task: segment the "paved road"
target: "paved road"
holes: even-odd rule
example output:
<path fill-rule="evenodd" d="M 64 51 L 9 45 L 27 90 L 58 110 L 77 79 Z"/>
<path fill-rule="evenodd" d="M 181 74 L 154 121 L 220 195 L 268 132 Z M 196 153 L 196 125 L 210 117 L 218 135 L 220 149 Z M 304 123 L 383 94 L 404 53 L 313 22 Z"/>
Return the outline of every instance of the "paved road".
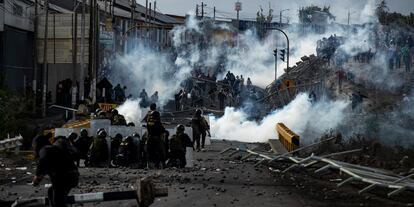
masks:
<path fill-rule="evenodd" d="M 229 146 L 237 146 L 241 143 L 222 141 L 213 141 L 212 145 L 208 147 L 208 151 L 195 153 L 195 168 L 182 170 L 176 169 L 157 170 L 119 169 L 80 168 L 81 177 L 79 186 L 70 193 L 86 192 L 130 190 L 137 178 L 149 175 L 157 175 L 156 182 L 169 188 L 169 196 L 157 199 L 152 206 L 156 207 L 209 206 L 261 206 L 265 207 L 286 206 L 290 207 L 303 206 L 391 206 L 402 206 L 397 203 L 372 196 L 368 197 L 355 195 L 355 189 L 344 188 L 343 192 L 335 188 L 335 184 L 323 181 L 299 173 L 300 179 L 294 176 L 275 174 L 263 166 L 255 168 L 253 163 L 246 163 L 231 159 L 225 158 L 218 153 Z M 0 199 L 5 200 L 13 199 L 19 196 L 28 197 L 47 195 L 45 186 L 35 188 L 26 184 L 31 178 L 27 178 L 10 185 L 0 187 Z M 95 203 L 86 204 L 83 206 L 119 206 L 119 207 L 136 205 L 134 201 Z M 249 144 L 251 148 L 258 144 Z M 29 171 L 34 171 L 30 167 Z M 43 184 L 47 183 L 46 179 Z"/>

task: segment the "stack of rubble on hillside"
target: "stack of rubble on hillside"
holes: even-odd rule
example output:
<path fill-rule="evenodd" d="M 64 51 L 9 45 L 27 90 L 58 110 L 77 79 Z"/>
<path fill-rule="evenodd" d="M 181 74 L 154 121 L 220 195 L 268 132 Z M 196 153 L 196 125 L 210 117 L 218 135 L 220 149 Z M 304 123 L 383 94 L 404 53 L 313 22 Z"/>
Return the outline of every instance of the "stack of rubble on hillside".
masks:
<path fill-rule="evenodd" d="M 270 102 L 273 107 L 280 107 L 289 103 L 298 93 L 303 92 L 312 92 L 318 97 L 323 93 L 324 89 L 324 83 L 327 72 L 327 68 L 328 62 L 322 58 L 316 56 L 312 54 L 313 55 L 307 56 L 303 56 L 301 59 L 302 61 L 297 62 L 295 66 L 289 68 L 289 70 L 281 76 L 279 78 L 266 88 L 266 101 Z"/>

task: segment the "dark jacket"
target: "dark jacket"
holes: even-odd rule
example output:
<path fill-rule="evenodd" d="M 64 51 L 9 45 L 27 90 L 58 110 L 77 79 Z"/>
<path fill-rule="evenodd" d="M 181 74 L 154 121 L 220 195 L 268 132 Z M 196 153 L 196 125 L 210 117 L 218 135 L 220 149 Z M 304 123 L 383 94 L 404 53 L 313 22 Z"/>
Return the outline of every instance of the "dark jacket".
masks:
<path fill-rule="evenodd" d="M 49 145 L 42 148 L 39 153 L 39 160 L 37 165 L 36 174 L 38 176 L 43 176 L 47 175 L 51 178 L 52 184 L 64 183 L 71 186 L 67 187 L 75 187 L 78 183 L 79 172 L 74 162 L 71 154 L 67 151 L 58 146 L 54 145 Z"/>
<path fill-rule="evenodd" d="M 162 133 L 165 132 L 165 129 L 161 122 L 160 113 L 157 111 L 149 111 L 145 117 L 144 120 L 145 120 L 147 124 L 147 129 L 149 137 L 150 136 L 161 136 Z"/>

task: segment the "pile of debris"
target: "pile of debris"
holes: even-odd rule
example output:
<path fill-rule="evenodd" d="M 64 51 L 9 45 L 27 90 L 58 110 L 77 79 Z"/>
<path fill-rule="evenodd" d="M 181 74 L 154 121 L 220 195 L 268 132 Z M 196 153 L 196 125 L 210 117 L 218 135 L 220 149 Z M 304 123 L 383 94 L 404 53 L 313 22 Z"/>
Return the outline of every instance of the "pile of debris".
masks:
<path fill-rule="evenodd" d="M 286 105 L 292 101 L 296 96 L 298 94 L 303 92 L 314 93 L 316 97 L 320 97 L 321 95 L 325 93 L 325 79 L 327 75 L 328 71 L 328 62 L 322 58 L 318 57 L 314 55 L 304 56 L 301 59 L 302 61 L 297 62 L 296 65 L 288 69 L 285 73 L 272 83 L 266 87 L 265 94 L 265 98 L 261 100 L 267 102 L 275 108 L 282 107 Z"/>

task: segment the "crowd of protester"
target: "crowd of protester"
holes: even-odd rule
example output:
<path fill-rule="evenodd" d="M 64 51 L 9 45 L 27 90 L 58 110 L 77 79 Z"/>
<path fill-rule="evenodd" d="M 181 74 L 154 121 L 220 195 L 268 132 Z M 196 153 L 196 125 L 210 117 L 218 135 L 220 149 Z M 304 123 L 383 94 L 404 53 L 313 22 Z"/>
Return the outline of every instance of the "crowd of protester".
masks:
<path fill-rule="evenodd" d="M 254 101 L 258 100 L 260 95 L 258 94 L 249 76 L 246 81 L 243 75 L 235 75 L 230 71 L 227 72 L 223 79 L 219 80 L 213 76 L 207 75 L 200 70 L 196 70 L 193 74 L 193 77 L 185 82 L 180 90 L 175 95 L 175 110 L 184 110 L 199 107 L 204 107 L 217 108 L 220 110 L 224 110 L 225 106 L 238 107 L 242 106 L 244 101 Z"/>

